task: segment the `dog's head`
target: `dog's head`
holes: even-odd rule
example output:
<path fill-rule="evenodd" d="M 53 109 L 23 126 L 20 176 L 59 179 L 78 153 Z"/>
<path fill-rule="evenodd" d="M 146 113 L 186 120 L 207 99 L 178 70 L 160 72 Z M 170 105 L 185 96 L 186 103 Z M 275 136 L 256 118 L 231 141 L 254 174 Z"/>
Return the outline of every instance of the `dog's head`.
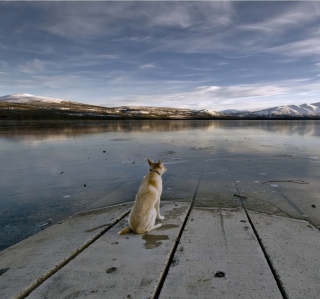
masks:
<path fill-rule="evenodd" d="M 167 169 L 163 164 L 162 161 L 159 160 L 158 162 L 153 162 L 152 160 L 148 159 L 148 162 L 150 166 L 150 171 L 158 172 L 161 175 L 168 170 Z"/>

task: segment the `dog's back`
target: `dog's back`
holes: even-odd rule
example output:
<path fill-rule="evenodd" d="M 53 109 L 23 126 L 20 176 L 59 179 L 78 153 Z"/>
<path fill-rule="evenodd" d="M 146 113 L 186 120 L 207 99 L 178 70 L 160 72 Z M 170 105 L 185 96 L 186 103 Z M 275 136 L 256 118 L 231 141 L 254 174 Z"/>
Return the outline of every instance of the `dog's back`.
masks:
<path fill-rule="evenodd" d="M 134 206 L 133 206 L 129 216 L 129 227 L 126 227 L 119 232 L 119 234 L 123 234 L 127 233 L 131 230 L 137 233 L 144 233 L 153 229 L 157 228 L 161 226 L 161 223 L 155 226 L 155 222 L 156 218 L 161 219 L 165 218 L 161 216 L 159 210 L 160 198 L 162 191 L 162 180 L 161 176 L 166 170 L 166 169 L 160 160 L 156 163 L 155 163 L 148 159 L 148 162 L 150 166 L 150 170 L 143 180 L 136 195 Z"/>

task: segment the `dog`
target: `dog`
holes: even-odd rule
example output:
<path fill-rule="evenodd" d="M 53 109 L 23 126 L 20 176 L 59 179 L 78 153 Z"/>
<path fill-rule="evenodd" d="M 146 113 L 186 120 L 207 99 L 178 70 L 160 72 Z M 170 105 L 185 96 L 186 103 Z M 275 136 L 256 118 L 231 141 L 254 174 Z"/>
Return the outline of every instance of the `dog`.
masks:
<path fill-rule="evenodd" d="M 155 225 L 156 219 L 163 220 L 165 217 L 160 215 L 160 199 L 162 191 L 162 175 L 167 169 L 160 160 L 156 163 L 149 159 L 148 158 L 148 162 L 150 166 L 150 170 L 146 176 L 144 177 L 136 195 L 134 204 L 129 215 L 128 223 L 129 225 L 117 233 L 120 235 L 128 233 L 132 231 L 138 234 L 142 234 L 161 227 L 161 223 Z"/>

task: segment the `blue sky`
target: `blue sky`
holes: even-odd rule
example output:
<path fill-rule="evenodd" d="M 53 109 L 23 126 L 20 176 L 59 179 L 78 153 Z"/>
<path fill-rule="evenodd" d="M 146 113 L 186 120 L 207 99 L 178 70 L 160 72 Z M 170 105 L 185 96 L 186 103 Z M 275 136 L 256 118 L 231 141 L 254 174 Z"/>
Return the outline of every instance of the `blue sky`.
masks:
<path fill-rule="evenodd" d="M 9 94 L 26 93 L 106 106 L 141 105 L 221 110 L 230 108 L 254 110 L 289 104 L 316 103 L 320 101 L 320 2 L 219 1 L 175 2 L 170 1 L 114 2 L 13 2 L 0 2 L 0 96 Z"/>

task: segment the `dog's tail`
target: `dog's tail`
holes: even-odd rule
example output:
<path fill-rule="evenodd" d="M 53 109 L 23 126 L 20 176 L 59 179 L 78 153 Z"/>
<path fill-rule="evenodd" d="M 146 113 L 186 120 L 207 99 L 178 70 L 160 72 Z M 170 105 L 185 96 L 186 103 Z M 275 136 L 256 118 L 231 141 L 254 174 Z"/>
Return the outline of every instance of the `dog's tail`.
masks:
<path fill-rule="evenodd" d="M 120 235 L 126 234 L 132 231 L 132 230 L 130 226 L 127 226 L 120 231 L 117 233 Z"/>

